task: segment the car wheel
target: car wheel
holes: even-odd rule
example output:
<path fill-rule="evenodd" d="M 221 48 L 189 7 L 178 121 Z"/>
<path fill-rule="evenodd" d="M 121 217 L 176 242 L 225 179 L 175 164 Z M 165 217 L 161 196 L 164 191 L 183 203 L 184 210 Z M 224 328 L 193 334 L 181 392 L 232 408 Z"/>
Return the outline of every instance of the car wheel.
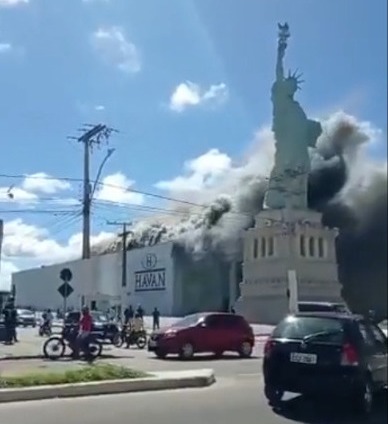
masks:
<path fill-rule="evenodd" d="M 244 358 L 248 358 L 251 357 L 253 350 L 252 344 L 250 342 L 246 341 L 244 341 L 241 345 L 239 349 L 239 353 L 240 357 Z"/>
<path fill-rule="evenodd" d="M 267 385 L 265 385 L 264 390 L 265 397 L 266 397 L 268 401 L 271 406 L 277 406 L 281 403 L 284 393 L 284 391 L 280 389 L 273 386 Z"/>
<path fill-rule="evenodd" d="M 358 413 L 365 416 L 371 413 L 373 408 L 374 394 L 372 382 L 370 378 L 367 378 L 363 383 L 356 393 L 352 401 L 352 405 L 356 406 Z"/>
<path fill-rule="evenodd" d="M 184 343 L 181 348 L 180 351 L 180 358 L 186 360 L 190 359 L 193 357 L 194 353 L 194 348 L 192 344 L 190 343 Z"/>

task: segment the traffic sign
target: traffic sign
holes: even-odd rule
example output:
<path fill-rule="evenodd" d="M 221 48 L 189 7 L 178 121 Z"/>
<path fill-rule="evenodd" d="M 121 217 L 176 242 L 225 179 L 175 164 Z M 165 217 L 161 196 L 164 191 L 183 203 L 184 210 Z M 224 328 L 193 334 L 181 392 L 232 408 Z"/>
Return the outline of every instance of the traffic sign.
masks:
<path fill-rule="evenodd" d="M 72 294 L 74 290 L 72 286 L 67 282 L 65 281 L 64 283 L 59 286 L 57 290 L 64 299 L 66 299 Z"/>
<path fill-rule="evenodd" d="M 65 268 L 60 271 L 60 275 L 59 276 L 62 281 L 66 282 L 70 282 L 72 279 L 72 273 L 70 269 L 69 268 Z"/>

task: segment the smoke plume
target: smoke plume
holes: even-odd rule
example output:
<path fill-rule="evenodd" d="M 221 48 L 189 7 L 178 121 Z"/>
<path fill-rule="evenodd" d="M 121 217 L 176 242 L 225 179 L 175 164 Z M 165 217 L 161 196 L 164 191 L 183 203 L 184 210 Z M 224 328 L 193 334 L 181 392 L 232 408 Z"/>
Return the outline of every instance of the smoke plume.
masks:
<path fill-rule="evenodd" d="M 353 117 L 340 112 L 322 122 L 323 132 L 311 154 L 312 169 L 309 178 L 308 202 L 310 208 L 322 212 L 324 224 L 341 230 L 337 241 L 337 252 L 340 280 L 343 285 L 345 297 L 354 309 L 363 312 L 374 308 L 378 313 L 387 316 L 387 165 L 378 165 L 369 161 L 366 151 L 369 145 L 376 142 L 377 131 L 366 123 L 360 122 Z M 174 206 L 174 213 L 140 222 L 133 227 L 133 234 L 129 241 L 128 249 L 173 240 L 181 245 L 194 256 L 201 257 L 209 251 L 220 251 L 229 258 L 241 259 L 241 238 L 243 231 L 253 225 L 255 215 L 262 209 L 267 180 L 273 161 L 274 144 L 272 132 L 260 131 L 257 142 L 245 160 L 219 175 L 208 184 L 204 184 L 200 191 L 182 191 L 171 193 L 172 197 L 189 201 L 199 206 Z M 117 250 L 118 243 L 96 247 L 96 254 Z"/>

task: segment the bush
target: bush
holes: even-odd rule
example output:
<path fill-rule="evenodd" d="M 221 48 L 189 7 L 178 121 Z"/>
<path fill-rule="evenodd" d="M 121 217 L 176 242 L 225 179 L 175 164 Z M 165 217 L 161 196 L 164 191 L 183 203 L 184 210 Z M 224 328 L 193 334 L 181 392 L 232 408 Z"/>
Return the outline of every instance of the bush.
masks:
<path fill-rule="evenodd" d="M 91 365 L 76 369 L 69 370 L 62 372 L 39 372 L 18 376 L 0 377 L 0 388 L 11 388 L 65 384 L 89 382 L 112 380 L 140 378 L 150 376 L 143 372 L 109 364 L 104 364 L 102 365 Z"/>

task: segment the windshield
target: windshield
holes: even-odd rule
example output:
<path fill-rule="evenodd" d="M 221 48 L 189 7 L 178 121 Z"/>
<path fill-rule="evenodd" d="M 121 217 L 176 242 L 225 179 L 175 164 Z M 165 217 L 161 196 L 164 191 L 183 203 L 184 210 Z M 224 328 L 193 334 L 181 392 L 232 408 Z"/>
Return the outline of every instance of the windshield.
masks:
<path fill-rule="evenodd" d="M 18 315 L 31 316 L 32 316 L 35 314 L 31 311 L 27 310 L 17 310 Z"/>
<path fill-rule="evenodd" d="M 171 325 L 171 327 L 178 327 L 182 328 L 183 327 L 188 327 L 197 324 L 200 319 L 204 317 L 204 315 L 202 314 L 192 314 L 194 315 L 189 315 Z"/>
<path fill-rule="evenodd" d="M 107 322 L 108 320 L 107 316 L 103 314 L 94 312 L 92 312 L 91 315 L 94 321 L 103 322 Z"/>
<path fill-rule="evenodd" d="M 341 344 L 343 340 L 343 325 L 341 321 L 329 318 L 313 317 L 288 317 L 280 323 L 275 329 L 273 333 L 273 338 L 299 340 L 316 340 L 337 344 Z"/>

